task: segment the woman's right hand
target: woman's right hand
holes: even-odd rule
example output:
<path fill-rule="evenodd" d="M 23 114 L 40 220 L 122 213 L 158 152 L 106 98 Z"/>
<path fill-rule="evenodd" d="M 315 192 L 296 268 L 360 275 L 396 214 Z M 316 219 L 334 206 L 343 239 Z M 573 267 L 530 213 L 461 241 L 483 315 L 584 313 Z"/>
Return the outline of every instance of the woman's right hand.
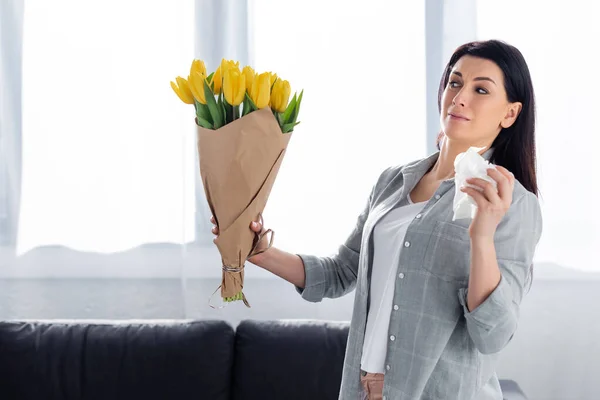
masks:
<path fill-rule="evenodd" d="M 257 236 L 263 234 L 266 230 L 263 225 L 259 222 L 254 221 L 250 223 L 250 228 Z M 269 244 L 268 239 L 268 234 L 262 237 L 260 243 L 256 247 L 255 252 L 258 252 L 267 249 Z M 212 232 L 216 237 L 213 241 L 215 243 L 219 234 L 219 230 L 213 215 L 210 220 L 213 225 Z M 252 263 L 256 265 L 264 253 L 261 253 L 247 259 Z"/>
<path fill-rule="evenodd" d="M 249 258 L 248 261 L 282 278 L 300 288 L 304 288 L 306 279 L 305 269 L 302 259 L 297 255 L 285 252 L 274 247 L 271 247 L 266 251 Z M 255 234 L 255 239 L 267 231 L 261 222 L 250 222 L 250 228 Z M 264 235 L 256 247 L 256 251 L 260 251 L 268 248 L 270 239 L 269 235 Z M 215 225 L 212 229 L 212 233 L 218 237 L 219 231 L 213 216 L 210 221 Z"/>

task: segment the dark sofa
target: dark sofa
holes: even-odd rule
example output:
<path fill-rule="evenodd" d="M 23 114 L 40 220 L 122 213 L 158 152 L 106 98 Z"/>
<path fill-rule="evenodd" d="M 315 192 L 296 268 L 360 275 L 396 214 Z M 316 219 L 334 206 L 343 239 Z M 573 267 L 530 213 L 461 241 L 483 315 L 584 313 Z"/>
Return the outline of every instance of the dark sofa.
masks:
<path fill-rule="evenodd" d="M 200 399 L 223 400 L 278 399 L 337 399 L 348 330 L 348 323 L 313 321 L 243 321 L 235 328 L 222 321 L 201 320 L 197 321 L 106 321 L 97 323 L 82 321 L 0 322 L 0 399 L 46 400 L 97 399 Z M 525 400 L 516 382 L 501 381 L 506 399 Z"/>

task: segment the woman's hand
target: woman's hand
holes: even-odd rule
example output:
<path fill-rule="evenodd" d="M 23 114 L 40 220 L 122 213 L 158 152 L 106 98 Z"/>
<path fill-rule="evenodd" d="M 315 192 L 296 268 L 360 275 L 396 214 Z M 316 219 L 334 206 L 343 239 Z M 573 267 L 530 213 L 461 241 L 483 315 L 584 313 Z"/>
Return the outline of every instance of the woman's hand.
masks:
<path fill-rule="evenodd" d="M 263 234 L 267 231 L 261 223 L 252 221 L 250 224 L 250 229 L 255 233 L 259 235 Z M 256 245 L 255 252 L 259 252 L 267 248 L 269 244 L 268 239 L 268 235 L 264 235 L 258 245 Z M 247 259 L 252 263 L 256 265 L 256 263 L 263 253 L 261 253 Z M 215 225 L 214 225 L 212 229 L 212 233 L 218 237 L 219 233 L 219 228 Z M 216 222 L 213 215 L 210 220 L 213 225 L 217 223 Z M 215 242 L 216 238 L 212 241 Z"/>
<path fill-rule="evenodd" d="M 483 192 L 477 190 L 469 187 L 462 187 L 460 190 L 472 197 L 477 205 L 477 212 L 471 223 L 469 230 L 471 240 L 476 239 L 493 240 L 496 229 L 498 225 L 508 210 L 512 202 L 512 197 L 515 180 L 514 175 L 506 169 L 497 165 L 497 169 L 491 168 L 487 171 L 489 176 L 497 182 L 497 191 L 492 184 L 482 179 L 476 178 L 467 179 L 467 183 L 481 188 Z"/>

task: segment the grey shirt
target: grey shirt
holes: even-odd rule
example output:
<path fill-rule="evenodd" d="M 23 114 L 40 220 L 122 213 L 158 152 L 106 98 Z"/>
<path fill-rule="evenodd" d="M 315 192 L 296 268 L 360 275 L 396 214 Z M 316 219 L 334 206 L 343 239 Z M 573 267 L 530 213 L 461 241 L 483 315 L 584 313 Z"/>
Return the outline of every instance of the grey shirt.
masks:
<path fill-rule="evenodd" d="M 398 262 L 393 299 L 394 308 L 390 317 L 388 340 L 383 395 L 386 400 L 436 400 L 503 399 L 495 369 L 498 352 L 508 344 L 517 328 L 520 304 L 531 283 L 533 255 L 542 232 L 542 218 L 537 197 L 515 181 L 512 206 L 498 226 L 494 240 L 498 263 L 502 276 L 500 283 L 487 299 L 474 310 L 469 311 L 466 304 L 470 266 L 470 239 L 468 231 L 471 219 L 453 221 L 454 179 L 443 181 L 418 217 L 412 221 L 408 228 Z M 304 263 L 306 276 L 305 289 L 296 288 L 304 299 L 312 302 L 343 296 L 356 288 L 353 313 L 345 358 L 339 399 L 358 399 L 361 392 L 360 367 L 369 303 L 370 273 L 374 249 L 372 235 L 375 224 L 393 208 L 406 203 L 407 196 L 438 158 L 439 152 L 424 159 L 401 167 L 390 167 L 383 172 L 374 186 L 365 208 L 358 218 L 356 226 L 337 254 L 329 258 L 299 254 Z M 482 155 L 489 160 L 492 149 Z"/>

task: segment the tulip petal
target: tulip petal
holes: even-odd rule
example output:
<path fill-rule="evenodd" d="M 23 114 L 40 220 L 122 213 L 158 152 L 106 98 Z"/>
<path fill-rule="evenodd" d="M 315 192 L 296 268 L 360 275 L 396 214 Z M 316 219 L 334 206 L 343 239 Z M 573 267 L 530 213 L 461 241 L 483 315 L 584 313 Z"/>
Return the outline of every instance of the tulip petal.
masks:
<path fill-rule="evenodd" d="M 197 71 L 198 72 L 202 75 L 206 76 L 206 69 L 205 64 L 202 60 L 194 59 L 190 68 L 190 75 L 194 75 Z"/>
<path fill-rule="evenodd" d="M 193 97 L 187 80 L 181 77 L 177 77 L 176 80 L 181 94 L 187 99 L 186 103 L 191 104 L 193 104 Z"/>
<path fill-rule="evenodd" d="M 235 106 L 239 106 L 242 102 L 244 98 L 246 90 L 246 76 L 244 75 L 239 75 L 238 82 L 237 92 L 234 94 L 233 105 Z"/>
<path fill-rule="evenodd" d="M 204 85 L 205 77 L 197 72 L 189 76 L 189 80 L 190 88 L 192 92 L 193 96 L 198 102 L 202 104 L 206 104 L 206 99 L 204 89 Z"/>
<path fill-rule="evenodd" d="M 177 84 L 171 81 L 170 83 L 172 88 L 180 99 L 183 102 L 187 104 L 194 104 L 193 98 L 186 80 L 180 77 L 176 77 Z"/>

